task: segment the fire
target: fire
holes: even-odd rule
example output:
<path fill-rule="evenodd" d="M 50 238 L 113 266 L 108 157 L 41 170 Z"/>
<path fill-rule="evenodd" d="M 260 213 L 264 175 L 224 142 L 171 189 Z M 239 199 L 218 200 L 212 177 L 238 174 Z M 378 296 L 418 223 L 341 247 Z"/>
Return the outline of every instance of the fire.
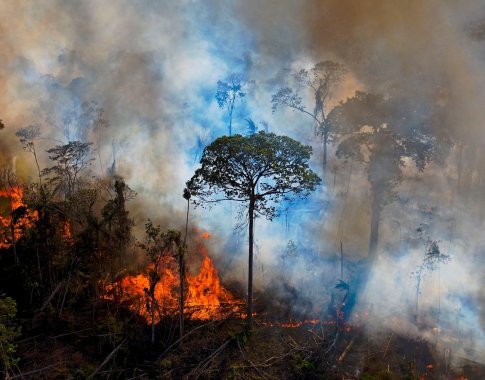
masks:
<path fill-rule="evenodd" d="M 221 285 L 216 268 L 214 267 L 211 259 L 207 256 L 205 256 L 202 263 L 199 274 L 193 277 L 189 275 L 187 278 L 188 288 L 188 294 L 186 302 L 186 306 L 189 311 L 193 310 L 191 317 L 195 319 L 207 320 L 210 319 L 219 319 L 225 315 L 220 313 L 225 306 L 229 306 L 230 311 L 237 311 L 238 306 L 241 302 L 237 301 L 234 296 Z"/>
<path fill-rule="evenodd" d="M 273 324 L 273 325 L 277 325 L 281 327 L 288 328 L 294 328 L 299 327 L 303 325 L 310 324 L 315 325 L 320 323 L 320 321 L 318 320 L 306 320 L 302 321 L 286 322 L 285 322 L 277 324 Z"/>
<path fill-rule="evenodd" d="M 69 221 L 66 221 L 62 223 L 62 233 L 63 237 L 69 242 L 72 242 L 72 238 L 71 225 Z"/>
<path fill-rule="evenodd" d="M 194 275 L 186 274 L 187 290 L 184 304 L 187 317 L 199 320 L 216 320 L 225 318 L 232 313 L 239 312 L 243 302 L 235 298 L 221 283 L 216 268 L 208 255 L 207 248 L 199 241 L 196 247 L 203 258 L 198 274 Z M 147 323 L 151 323 L 151 315 L 147 303 L 147 295 L 146 291 L 149 287 L 149 281 L 148 272 L 154 268 L 150 266 L 145 272 L 137 275 L 128 275 L 123 278 L 114 286 L 106 286 L 107 294 L 106 298 L 112 300 L 116 298 L 126 305 L 131 310 L 144 318 Z M 176 315 L 178 311 L 178 298 L 179 278 L 178 269 L 174 264 L 174 260 L 170 258 L 165 260 L 161 274 L 160 281 L 155 288 L 155 298 L 157 302 L 157 311 L 155 317 L 155 322 L 159 322 L 162 317 Z M 211 236 L 205 232 L 201 237 L 206 239 Z M 118 292 L 118 296 L 113 295 Z"/>
<path fill-rule="evenodd" d="M 22 237 L 22 228 L 30 226 L 32 218 L 36 218 L 36 214 L 28 210 L 22 200 L 23 191 L 21 187 L 15 186 L 8 189 L 0 189 L 0 201 L 2 198 L 10 204 L 7 210 L 2 210 L 4 215 L 0 214 L 0 231 L 1 236 L 0 243 L 0 249 L 7 249 L 11 247 L 12 243 L 12 217 L 11 213 L 24 207 L 26 212 L 24 215 L 20 215 L 19 219 L 15 221 L 13 228 L 15 242 Z"/>

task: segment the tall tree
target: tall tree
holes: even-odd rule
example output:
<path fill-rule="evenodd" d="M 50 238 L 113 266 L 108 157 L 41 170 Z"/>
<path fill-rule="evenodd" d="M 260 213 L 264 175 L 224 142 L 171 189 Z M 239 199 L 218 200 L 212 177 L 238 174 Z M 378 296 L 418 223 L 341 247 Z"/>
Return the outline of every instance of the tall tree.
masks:
<path fill-rule="evenodd" d="M 29 152 L 33 154 L 35 162 L 37 167 L 39 182 L 39 184 L 42 184 L 42 177 L 36 149 L 35 145 L 35 141 L 40 135 L 40 124 L 35 124 L 21 129 L 16 132 L 16 136 L 19 137 L 19 140 L 24 150 Z"/>
<path fill-rule="evenodd" d="M 180 345 L 184 344 L 183 343 L 184 325 L 184 287 L 186 279 L 185 272 L 185 261 L 187 250 L 187 244 L 188 226 L 189 218 L 190 202 L 191 194 L 189 188 L 184 188 L 183 193 L 183 197 L 187 202 L 187 207 L 185 228 L 185 232 L 183 241 L 183 245 L 179 251 L 179 282 L 180 280 L 179 289 L 179 309 L 180 319 L 179 323 L 180 331 Z"/>
<path fill-rule="evenodd" d="M 235 106 L 237 100 L 241 100 L 247 95 L 244 91 L 244 87 L 249 83 L 245 78 L 243 74 L 239 73 L 233 73 L 224 81 L 218 81 L 217 86 L 217 90 L 215 97 L 217 101 L 220 108 L 226 108 L 228 113 L 228 128 L 229 136 L 232 136 L 232 124 L 233 114 Z"/>
<path fill-rule="evenodd" d="M 433 109 L 406 99 L 386 97 L 380 95 L 361 92 L 356 92 L 355 96 L 340 104 L 331 111 L 328 117 L 329 122 L 342 136 L 336 152 L 338 158 L 351 158 L 368 165 L 368 179 L 371 189 L 371 214 L 369 248 L 369 256 L 370 262 L 374 261 L 377 255 L 377 249 L 381 212 L 384 206 L 394 200 L 396 195 L 395 189 L 402 179 L 402 168 L 406 165 L 406 161 L 413 161 L 418 170 L 422 171 L 429 162 L 440 157 L 441 149 L 440 144 L 431 132 L 434 115 Z"/>
<path fill-rule="evenodd" d="M 290 200 L 296 197 L 303 198 L 307 197 L 322 180 L 309 168 L 308 162 L 312 153 L 312 147 L 304 145 L 286 136 L 278 136 L 273 133 L 260 132 L 249 136 L 224 136 L 217 139 L 204 150 L 201 162 L 201 166 L 187 184 L 187 188 L 196 197 L 195 204 L 218 202 L 225 200 L 240 202 L 243 207 L 247 209 L 249 242 L 248 279 L 248 298 L 247 317 L 248 327 L 252 326 L 253 304 L 253 256 L 254 234 L 254 220 L 257 215 L 265 217 L 270 221 L 277 215 L 276 204 L 284 200 Z"/>
<path fill-rule="evenodd" d="M 72 196 L 79 186 L 79 178 L 81 174 L 94 160 L 91 155 L 91 147 L 92 143 L 85 143 L 78 141 L 72 141 L 67 144 L 57 146 L 48 150 L 49 158 L 56 163 L 55 165 L 45 169 L 42 172 L 43 175 L 54 175 L 47 181 L 56 186 L 56 189 L 63 191 L 66 197 L 69 198 Z"/>
<path fill-rule="evenodd" d="M 342 64 L 332 61 L 323 61 L 314 65 L 313 69 L 300 69 L 294 76 L 298 87 L 302 88 L 311 92 L 314 102 L 313 107 L 313 111 L 309 109 L 304 105 L 302 97 L 297 91 L 290 87 L 284 87 L 279 89 L 272 97 L 272 108 L 274 113 L 279 107 L 287 107 L 298 111 L 306 115 L 312 119 L 315 130 L 315 134 L 321 136 L 323 145 L 323 169 L 325 172 L 327 161 L 327 149 L 331 130 L 331 126 L 327 118 L 327 102 L 331 96 L 331 92 L 334 86 L 338 84 L 347 71 Z"/>
<path fill-rule="evenodd" d="M 100 237 L 98 232 L 96 238 L 96 251 L 100 252 L 105 252 L 108 254 L 105 260 L 111 261 L 111 265 L 115 265 L 115 259 L 119 258 L 119 265 L 124 266 L 121 259 L 132 237 L 131 230 L 134 224 L 133 220 L 129 218 L 129 211 L 126 210 L 126 202 L 133 199 L 138 195 L 127 185 L 122 177 L 115 175 L 109 189 L 112 198 L 107 201 L 101 211 L 103 217 L 99 227 L 104 226 L 106 229 L 107 240 L 105 249 L 101 249 L 100 244 Z M 114 270 L 112 270 L 112 276 L 114 277 Z"/>

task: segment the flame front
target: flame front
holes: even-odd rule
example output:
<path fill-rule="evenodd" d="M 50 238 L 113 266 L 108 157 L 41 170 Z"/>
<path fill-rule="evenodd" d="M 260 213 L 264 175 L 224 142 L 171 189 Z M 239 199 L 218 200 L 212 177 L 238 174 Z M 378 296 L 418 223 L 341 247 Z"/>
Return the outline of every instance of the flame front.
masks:
<path fill-rule="evenodd" d="M 243 303 L 239 301 L 221 285 L 217 271 L 213 265 L 212 260 L 207 256 L 205 256 L 202 263 L 198 276 L 187 276 L 188 288 L 188 294 L 186 304 L 186 308 L 192 318 L 204 320 L 213 319 L 219 319 L 224 317 L 229 312 L 238 312 L 238 306 Z"/>
<path fill-rule="evenodd" d="M 196 245 L 203 258 L 198 275 L 187 274 L 186 279 L 187 287 L 186 298 L 184 303 L 186 316 L 192 319 L 203 320 L 215 320 L 222 319 L 233 313 L 238 313 L 243 303 L 222 286 L 216 269 L 207 252 L 207 248 L 200 242 Z M 144 318 L 147 323 L 151 323 L 151 314 L 148 307 L 147 290 L 149 286 L 148 267 L 146 272 L 136 275 L 127 275 L 113 286 L 107 286 L 107 299 L 117 300 L 126 305 L 131 310 Z M 163 266 L 160 281 L 155 288 L 155 297 L 157 304 L 155 316 L 156 324 L 163 317 L 176 315 L 178 311 L 178 291 L 180 283 L 178 271 L 174 266 L 173 259 L 166 259 Z M 211 236 L 205 232 L 202 237 L 206 239 Z"/>

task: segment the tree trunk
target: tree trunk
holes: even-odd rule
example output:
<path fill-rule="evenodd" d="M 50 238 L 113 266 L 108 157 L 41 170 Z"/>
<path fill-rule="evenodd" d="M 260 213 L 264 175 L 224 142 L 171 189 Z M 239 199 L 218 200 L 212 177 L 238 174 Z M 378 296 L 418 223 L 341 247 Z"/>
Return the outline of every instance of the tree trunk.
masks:
<path fill-rule="evenodd" d="M 184 293 L 185 271 L 185 254 L 187 251 L 187 246 L 186 246 L 188 231 L 189 212 L 190 204 L 190 192 L 187 201 L 187 208 L 186 219 L 185 234 L 183 244 L 179 253 L 179 264 L 180 278 L 179 299 L 180 327 L 180 341 L 179 345 L 182 346 L 183 342 L 182 338 L 184 334 Z"/>
<path fill-rule="evenodd" d="M 254 232 L 254 214 L 255 200 L 253 195 L 250 200 L 249 205 L 248 217 L 249 221 L 249 248 L 248 271 L 248 295 L 247 318 L 247 324 L 249 330 L 252 326 L 253 304 L 253 254 Z"/>
<path fill-rule="evenodd" d="M 39 183 L 42 187 L 42 180 L 40 167 L 38 161 L 38 159 L 36 153 L 35 146 L 33 145 L 32 144 L 33 148 L 33 153 L 35 161 L 37 167 L 39 180 Z"/>
<path fill-rule="evenodd" d="M 416 294 L 415 311 L 414 322 L 417 323 L 418 321 L 418 313 L 419 299 L 420 289 L 422 277 L 422 272 L 423 266 L 422 264 L 419 268 L 419 271 L 417 277 Z"/>
<path fill-rule="evenodd" d="M 154 291 L 152 295 L 151 293 L 151 344 L 153 345 L 155 341 L 155 296 Z"/>
<path fill-rule="evenodd" d="M 234 103 L 235 99 L 233 99 L 230 106 L 229 111 L 229 136 L 232 136 L 232 116 L 234 107 Z"/>
<path fill-rule="evenodd" d="M 11 226 L 12 244 L 13 251 L 15 264 L 19 264 L 18 256 L 17 255 L 16 244 L 15 233 L 15 229 L 13 221 L 13 217 L 12 215 Z"/>
<path fill-rule="evenodd" d="M 41 267 L 40 263 L 39 250 L 38 243 L 36 243 L 36 254 L 38 267 L 39 279 L 41 288 L 43 288 L 43 283 Z"/>
<path fill-rule="evenodd" d="M 180 251 L 179 256 L 179 269 L 180 275 L 179 298 L 179 312 L 180 316 L 179 320 L 180 340 L 180 346 L 182 346 L 182 339 L 184 332 L 184 292 L 185 270 L 185 262 L 184 258 L 185 250 L 185 244 Z"/>
<path fill-rule="evenodd" d="M 377 199 L 374 199 L 372 206 L 371 225 L 370 233 L 369 248 L 369 260 L 370 264 L 373 264 L 377 257 L 378 237 L 379 224 L 380 220 L 381 207 L 382 207 Z"/>
<path fill-rule="evenodd" d="M 325 173 L 326 172 L 327 156 L 328 135 L 328 132 L 325 128 L 323 134 L 323 173 Z"/>

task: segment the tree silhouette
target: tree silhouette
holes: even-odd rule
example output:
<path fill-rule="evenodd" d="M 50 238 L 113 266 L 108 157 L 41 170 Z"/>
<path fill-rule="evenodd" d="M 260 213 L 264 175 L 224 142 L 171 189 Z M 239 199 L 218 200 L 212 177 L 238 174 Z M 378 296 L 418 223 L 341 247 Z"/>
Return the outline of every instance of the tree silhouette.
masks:
<path fill-rule="evenodd" d="M 311 91 L 313 96 L 314 102 L 313 111 L 311 111 L 303 104 L 303 100 L 297 91 L 289 87 L 280 88 L 272 97 L 272 108 L 274 113 L 279 107 L 287 107 L 298 111 L 310 117 L 313 121 L 315 129 L 315 134 L 321 135 L 323 144 L 323 169 L 325 172 L 327 160 L 327 148 L 331 130 L 331 126 L 327 118 L 327 102 L 331 95 L 332 88 L 338 83 L 347 71 L 342 64 L 332 61 L 323 61 L 314 65 L 312 69 L 308 70 L 304 69 L 299 70 L 294 76 L 298 86 Z"/>
<path fill-rule="evenodd" d="M 94 160 L 91 156 L 91 147 L 92 143 L 85 143 L 78 141 L 74 141 L 64 145 L 57 146 L 48 150 L 49 158 L 56 163 L 54 166 L 47 168 L 42 171 L 42 175 L 54 175 L 49 178 L 48 182 L 54 185 L 56 189 L 65 192 L 66 198 L 70 198 L 74 193 L 78 185 L 79 176 Z"/>
<path fill-rule="evenodd" d="M 233 113 L 236 101 L 237 99 L 242 100 L 246 95 L 244 88 L 248 82 L 247 82 L 242 73 L 232 73 L 226 81 L 218 81 L 217 86 L 217 91 L 215 97 L 217 101 L 220 108 L 226 108 L 228 113 L 229 122 L 228 127 L 229 136 L 232 136 L 232 123 Z"/>
<path fill-rule="evenodd" d="M 338 158 L 351 158 L 368 165 L 368 180 L 370 184 L 372 193 L 371 202 L 371 223 L 369 245 L 369 258 L 372 262 L 377 255 L 379 224 L 383 207 L 394 200 L 396 196 L 395 188 L 401 181 L 403 168 L 407 159 L 412 160 L 419 171 L 423 171 L 425 167 L 430 161 L 439 159 L 441 153 L 439 143 L 430 131 L 433 121 L 433 109 L 420 109 L 418 105 L 395 98 L 386 98 L 381 95 L 356 92 L 355 96 L 340 104 L 331 111 L 328 117 L 329 122 L 337 131 L 342 136 L 336 152 Z"/>
<path fill-rule="evenodd" d="M 150 312 L 151 316 L 151 343 L 154 344 L 155 340 L 155 311 L 158 306 L 155 294 L 156 288 L 161 279 L 162 268 L 168 258 L 172 258 L 181 252 L 178 252 L 183 248 L 181 242 L 181 233 L 178 231 L 170 230 L 165 233 L 161 231 L 160 226 L 155 226 L 149 219 L 145 226 L 145 238 L 141 247 L 145 250 L 150 261 L 151 267 L 148 274 L 149 282 L 149 288 L 145 289 L 147 297 L 147 308 Z"/>
<path fill-rule="evenodd" d="M 16 132 L 16 136 L 19 137 L 19 140 L 24 150 L 29 152 L 33 154 L 36 165 L 38 171 L 39 183 L 42 184 L 42 177 L 39 163 L 35 146 L 35 141 L 40 135 L 40 124 L 35 124 L 21 129 Z"/>

